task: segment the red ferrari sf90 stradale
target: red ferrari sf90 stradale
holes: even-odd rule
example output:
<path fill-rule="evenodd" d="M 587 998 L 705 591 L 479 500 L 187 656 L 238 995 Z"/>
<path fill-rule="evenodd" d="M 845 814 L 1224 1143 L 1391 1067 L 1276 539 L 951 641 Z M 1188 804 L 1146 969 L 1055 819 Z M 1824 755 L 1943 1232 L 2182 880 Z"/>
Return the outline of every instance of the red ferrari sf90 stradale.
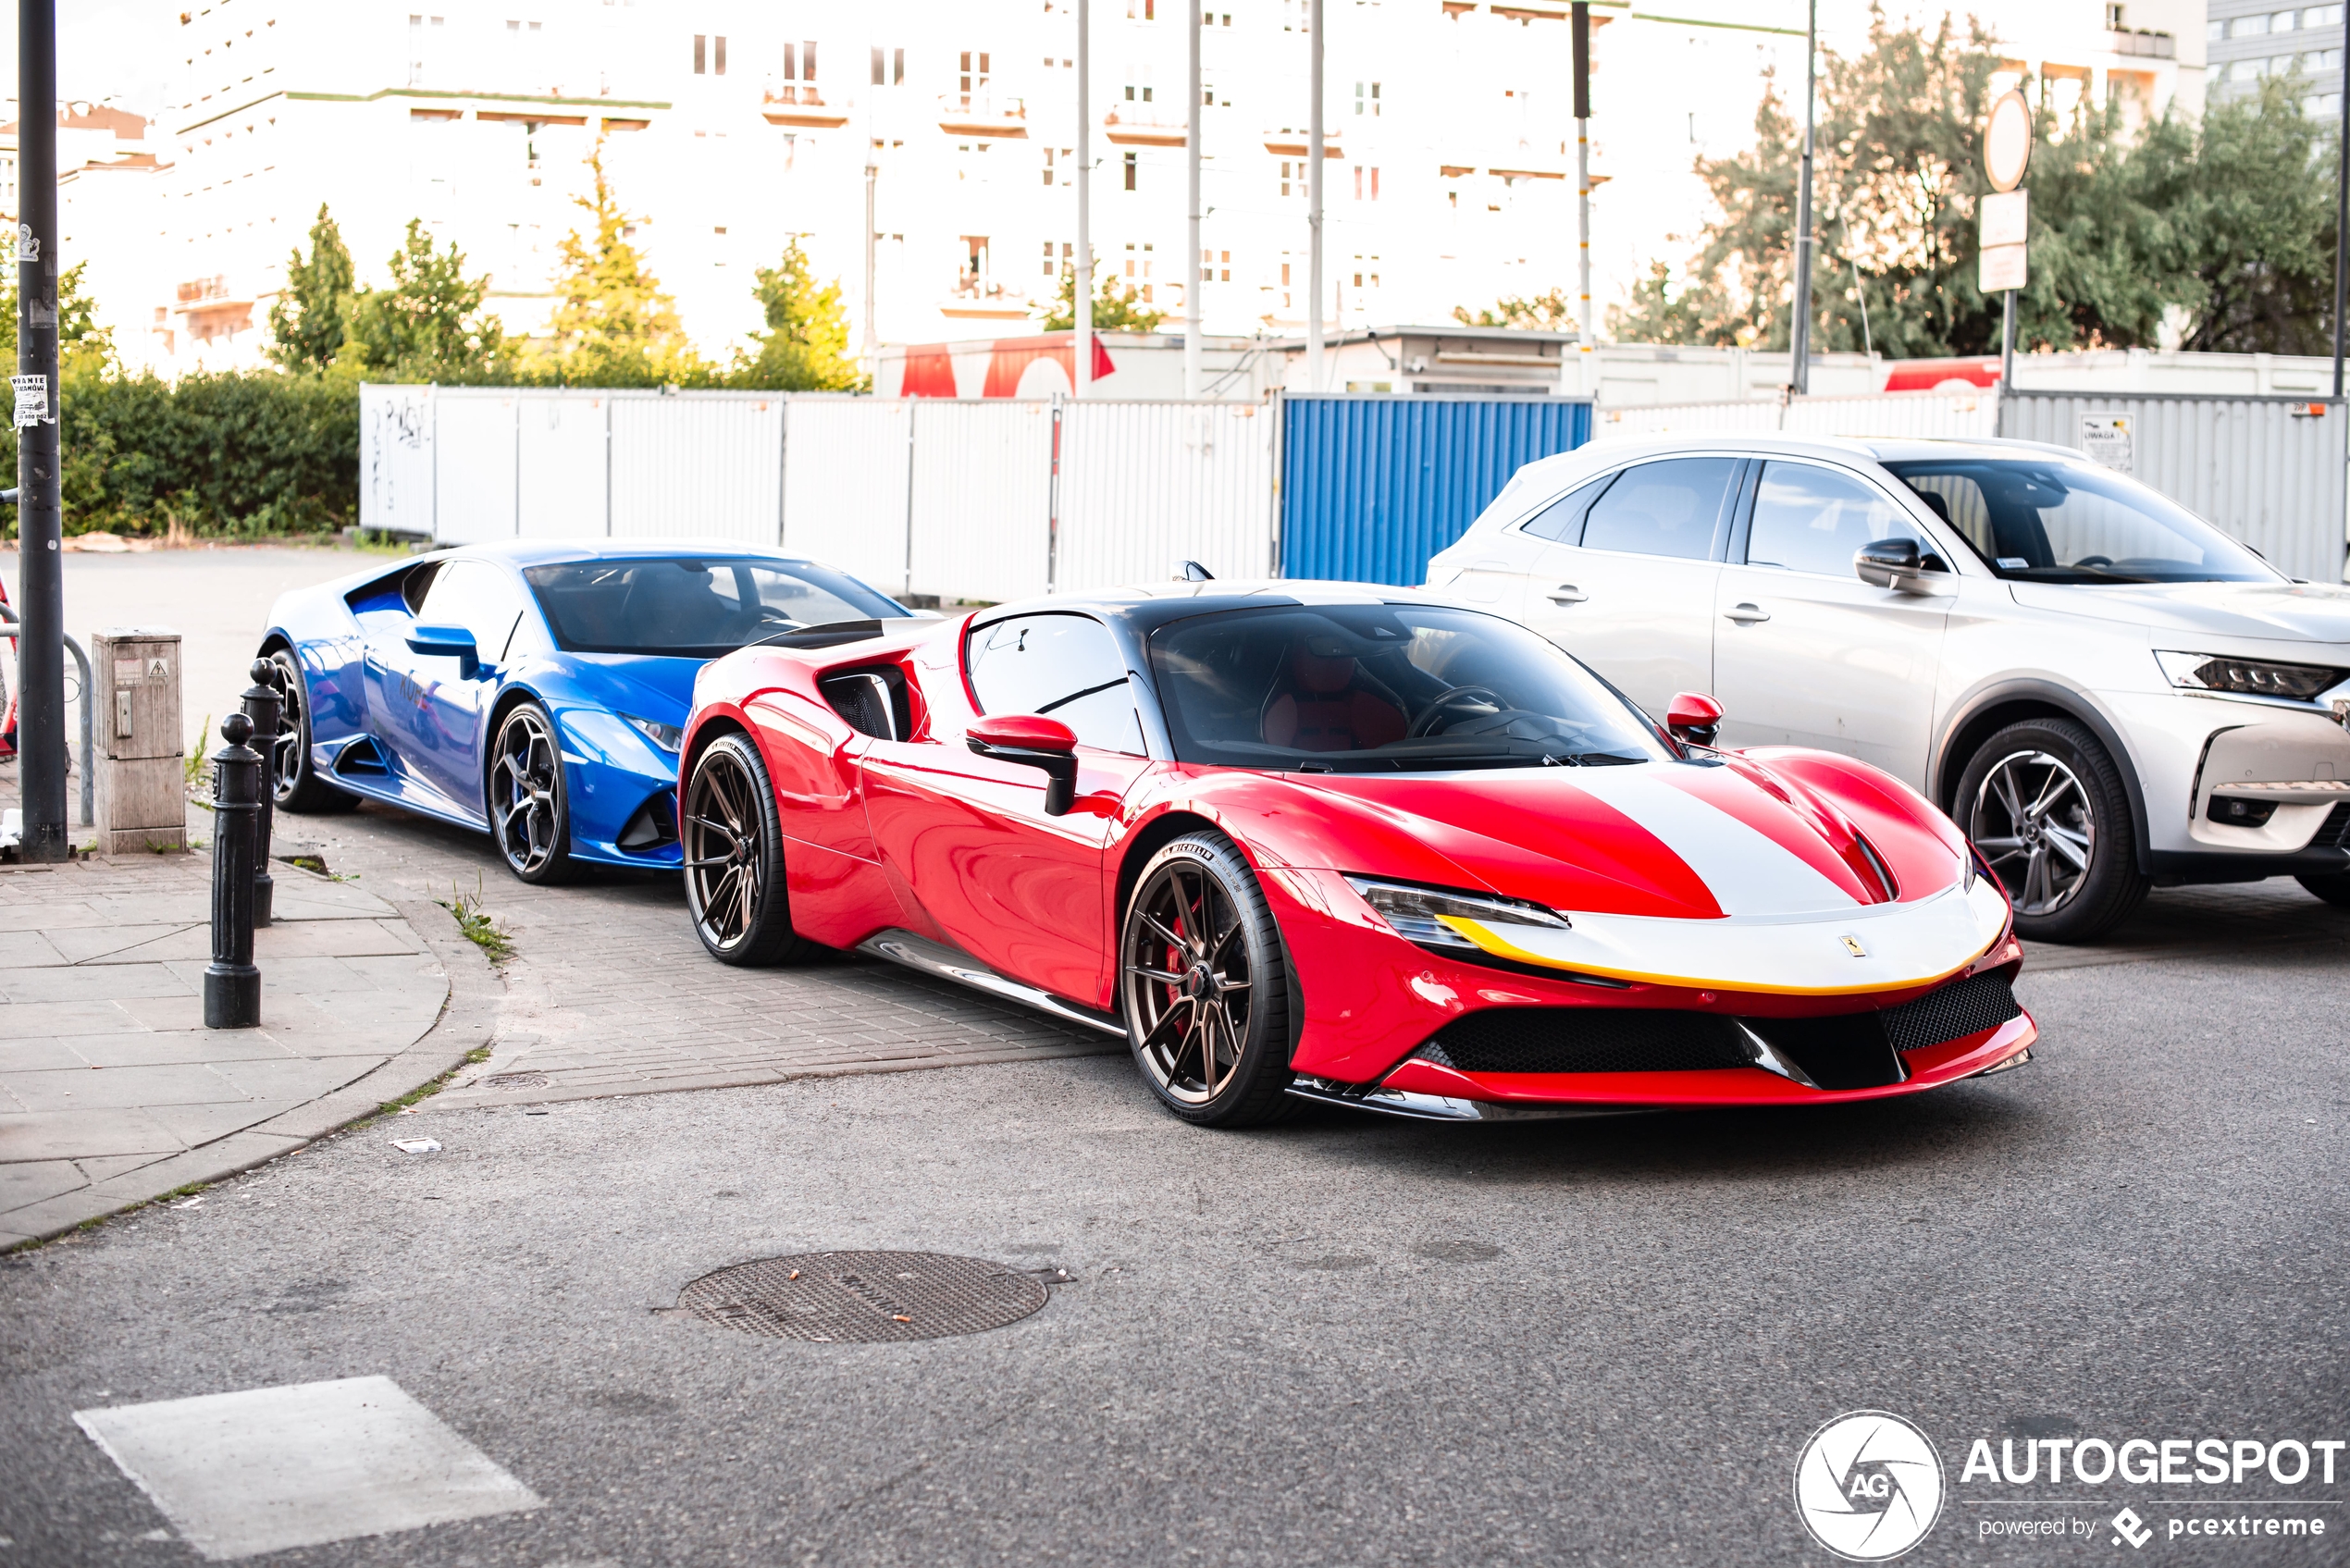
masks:
<path fill-rule="evenodd" d="M 1912 1093 L 2025 1063 L 2036 1031 L 2010 989 L 2021 961 L 2006 895 L 1948 819 L 1902 783 L 1849 758 L 1802 749 L 1714 750 L 1711 699 L 1687 695 L 1662 727 L 1565 653 L 1512 622 L 1414 592 L 1330 584 L 1204 582 L 1008 605 L 950 620 L 861 622 L 791 631 L 710 662 L 699 676 L 681 759 L 681 829 L 691 919 L 713 957 L 755 965 L 853 947 L 1122 1035 L 1159 1100 L 1184 1119 L 1227 1127 L 1268 1119 L 1304 1097 L 1408 1116 L 1463 1120 L 1701 1105 L 1813 1104 Z"/>

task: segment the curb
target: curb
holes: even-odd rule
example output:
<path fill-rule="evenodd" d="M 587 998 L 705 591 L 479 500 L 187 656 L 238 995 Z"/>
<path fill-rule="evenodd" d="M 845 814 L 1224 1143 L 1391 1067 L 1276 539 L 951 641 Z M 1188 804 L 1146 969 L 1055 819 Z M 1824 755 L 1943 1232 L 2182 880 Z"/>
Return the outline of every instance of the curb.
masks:
<path fill-rule="evenodd" d="M 30 1234 L 0 1229 L 0 1253 L 54 1239 L 81 1226 L 140 1207 L 188 1186 L 212 1183 L 278 1158 L 375 1114 L 379 1107 L 454 1070 L 473 1050 L 489 1044 L 495 1031 L 503 985 L 477 947 L 457 931 L 451 915 L 427 899 L 387 900 L 439 964 L 450 986 L 439 1018 L 414 1043 L 360 1078 L 305 1104 L 210 1142 L 50 1201 L 56 1222 Z"/>

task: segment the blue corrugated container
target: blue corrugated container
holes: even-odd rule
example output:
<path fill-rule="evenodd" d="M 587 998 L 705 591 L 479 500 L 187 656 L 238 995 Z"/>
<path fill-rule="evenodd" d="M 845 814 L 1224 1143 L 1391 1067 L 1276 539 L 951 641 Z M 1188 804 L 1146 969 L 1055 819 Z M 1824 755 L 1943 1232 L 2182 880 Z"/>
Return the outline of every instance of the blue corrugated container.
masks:
<path fill-rule="evenodd" d="M 1429 558 L 1456 540 L 1523 463 L 1579 447 L 1591 438 L 1591 405 L 1587 399 L 1305 395 L 1284 397 L 1281 559 L 1284 576 L 1411 586 L 1423 582 Z"/>

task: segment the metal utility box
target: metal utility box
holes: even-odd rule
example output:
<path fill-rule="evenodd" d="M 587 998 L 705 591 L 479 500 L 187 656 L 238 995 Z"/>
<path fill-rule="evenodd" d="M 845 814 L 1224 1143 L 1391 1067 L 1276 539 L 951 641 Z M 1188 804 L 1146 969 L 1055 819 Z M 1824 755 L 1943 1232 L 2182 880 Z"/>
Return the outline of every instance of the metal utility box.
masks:
<path fill-rule="evenodd" d="M 110 628 L 94 635 L 92 648 L 95 752 L 94 810 L 97 852 L 106 855 L 185 849 L 187 814 L 181 694 L 181 638 L 176 631 L 150 628 Z"/>

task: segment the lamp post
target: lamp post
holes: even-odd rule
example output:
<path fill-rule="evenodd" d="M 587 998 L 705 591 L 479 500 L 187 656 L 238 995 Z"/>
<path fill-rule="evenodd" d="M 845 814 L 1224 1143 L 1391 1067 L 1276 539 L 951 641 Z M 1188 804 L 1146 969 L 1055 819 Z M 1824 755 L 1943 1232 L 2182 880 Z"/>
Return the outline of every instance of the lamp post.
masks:
<path fill-rule="evenodd" d="M 1593 383 L 1589 369 L 1596 338 L 1591 320 L 1590 237 L 1589 147 L 1589 10 L 1588 0 L 1574 0 L 1571 15 L 1573 65 L 1572 106 L 1577 130 L 1577 235 L 1578 243 L 1577 377 L 1576 391 L 1589 391 Z"/>
<path fill-rule="evenodd" d="M 1077 79 L 1076 183 L 1077 253 L 1072 280 L 1074 333 L 1072 389 L 1074 397 L 1085 398 L 1091 387 L 1093 358 L 1093 258 L 1090 242 L 1090 189 L 1092 170 L 1090 91 L 1090 0 L 1077 0 Z"/>
<path fill-rule="evenodd" d="M 1202 396 L 1202 285 L 1206 278 L 1202 248 L 1203 230 L 1201 181 L 1203 121 L 1202 48 L 1202 11 L 1200 0 L 1189 0 L 1188 32 L 1188 68 L 1189 102 L 1187 133 L 1188 251 L 1183 359 L 1184 397 L 1195 400 Z"/>
<path fill-rule="evenodd" d="M 1308 215 L 1309 235 L 1308 286 L 1309 303 L 1306 330 L 1309 391 L 1323 390 L 1323 166 L 1325 157 L 1324 93 L 1323 0 L 1308 0 L 1309 53 Z"/>
<path fill-rule="evenodd" d="M 1795 253 L 1795 293 L 1791 340 L 1790 389 L 1797 395 L 1808 395 L 1808 360 L 1812 312 L 1812 204 L 1815 106 L 1816 29 L 1817 0 L 1811 0 L 1807 23 L 1804 133 L 1800 174 Z"/>
<path fill-rule="evenodd" d="M 19 0 L 19 179 L 18 364 L 13 384 L 13 419 L 19 440 L 19 610 L 23 621 L 19 660 L 20 703 L 19 734 L 21 816 L 20 855 L 26 861 L 56 861 L 68 858 L 67 778 L 68 748 L 63 685 L 64 642 L 60 545 L 61 522 L 58 408 L 56 38 L 54 0 Z"/>

